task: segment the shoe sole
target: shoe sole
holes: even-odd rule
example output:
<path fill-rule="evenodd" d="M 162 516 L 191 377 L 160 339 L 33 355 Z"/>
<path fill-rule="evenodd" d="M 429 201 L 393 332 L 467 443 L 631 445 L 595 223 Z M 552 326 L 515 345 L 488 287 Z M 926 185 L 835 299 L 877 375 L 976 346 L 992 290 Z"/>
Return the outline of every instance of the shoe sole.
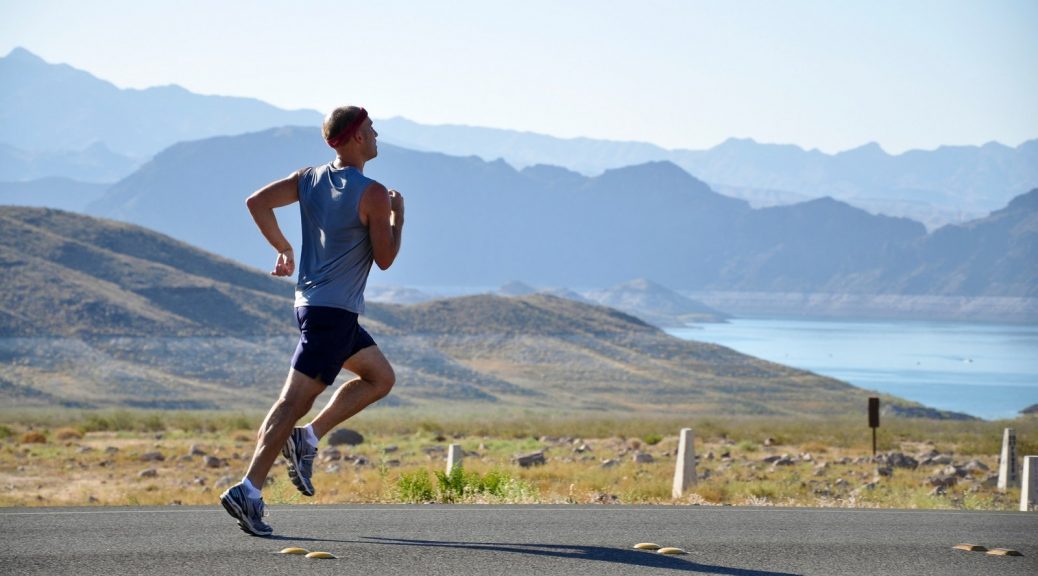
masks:
<path fill-rule="evenodd" d="M 294 441 L 290 439 L 282 449 L 282 454 L 288 461 L 288 473 L 290 480 L 300 493 L 311 498 L 315 493 L 312 487 L 308 488 L 303 482 L 295 464 L 297 458 Z"/>
<path fill-rule="evenodd" d="M 245 515 L 238 505 L 230 498 L 221 497 L 221 503 L 225 509 L 232 517 L 236 519 L 238 525 L 241 530 L 251 535 L 263 537 L 269 536 L 273 533 L 272 529 L 268 532 L 257 531 L 253 529 L 242 519 Z"/>

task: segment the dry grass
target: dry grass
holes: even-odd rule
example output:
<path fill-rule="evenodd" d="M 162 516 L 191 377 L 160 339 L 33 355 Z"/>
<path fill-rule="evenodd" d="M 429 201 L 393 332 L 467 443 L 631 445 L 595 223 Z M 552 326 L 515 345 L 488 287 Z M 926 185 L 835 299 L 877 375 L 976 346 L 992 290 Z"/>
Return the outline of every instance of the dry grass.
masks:
<path fill-rule="evenodd" d="M 287 480 L 283 462 L 279 462 L 264 493 L 268 503 L 401 502 L 400 478 L 425 471 L 435 486 L 434 472 L 444 470 L 446 444 L 457 443 L 466 451 L 465 472 L 511 479 L 513 490 L 498 495 L 464 494 L 454 500 L 472 502 L 626 503 L 890 507 L 1014 510 L 1020 491 L 998 492 L 987 478 L 996 471 L 1002 427 L 1015 426 L 1021 455 L 1038 453 L 1038 422 L 1034 419 L 995 423 L 961 423 L 889 420 L 880 431 L 880 449 L 913 455 L 932 449 L 951 455 L 957 465 L 976 459 L 991 470 L 972 472 L 941 495 L 934 495 L 927 480 L 944 466 L 895 469 L 890 476 L 879 476 L 871 457 L 871 435 L 864 423 L 837 419 L 812 422 L 750 419 L 681 422 L 639 418 L 547 417 L 493 421 L 495 415 L 468 418 L 421 415 L 385 410 L 368 413 L 350 424 L 367 436 L 363 445 L 342 451 L 344 460 L 319 459 L 315 465 L 316 498 L 302 498 Z M 224 487 L 242 477 L 253 449 L 254 430 L 262 416 L 188 413 L 123 412 L 43 414 L 0 420 L 9 434 L 0 439 L 0 506 L 214 504 Z M 694 428 L 701 480 L 684 498 L 673 500 L 670 493 L 679 428 Z M 544 450 L 548 464 L 523 469 L 512 461 L 517 454 Z M 192 446 L 225 461 L 221 467 L 208 469 L 201 455 L 190 456 Z M 796 462 L 775 467 L 763 458 L 788 453 Z M 636 451 L 653 455 L 652 463 L 633 462 Z M 164 461 L 142 461 L 143 454 L 161 452 Z"/>

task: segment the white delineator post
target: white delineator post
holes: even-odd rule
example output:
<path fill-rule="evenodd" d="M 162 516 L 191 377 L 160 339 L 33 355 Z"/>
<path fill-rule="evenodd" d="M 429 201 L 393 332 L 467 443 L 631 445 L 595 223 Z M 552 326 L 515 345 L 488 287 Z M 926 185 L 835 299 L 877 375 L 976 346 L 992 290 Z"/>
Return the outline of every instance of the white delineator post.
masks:
<path fill-rule="evenodd" d="M 1004 491 L 1008 488 L 1019 486 L 1019 477 L 1016 450 L 1016 439 L 1015 430 L 1011 428 L 1005 428 L 999 466 L 999 472 L 997 488 Z"/>
<path fill-rule="evenodd" d="M 463 459 L 463 452 L 459 444 L 451 444 L 448 449 L 446 469 L 446 474 L 449 475 L 452 471 L 454 467 L 461 464 Z"/>
<path fill-rule="evenodd" d="M 1025 512 L 1034 510 L 1038 510 L 1038 456 L 1027 456 L 1023 458 L 1022 484 L 1020 510 Z"/>
<path fill-rule="evenodd" d="M 672 498 L 681 498 L 688 487 L 696 483 L 696 475 L 694 445 L 694 437 L 693 430 L 689 428 L 683 428 L 680 433 L 680 437 L 674 479 L 672 494 Z"/>

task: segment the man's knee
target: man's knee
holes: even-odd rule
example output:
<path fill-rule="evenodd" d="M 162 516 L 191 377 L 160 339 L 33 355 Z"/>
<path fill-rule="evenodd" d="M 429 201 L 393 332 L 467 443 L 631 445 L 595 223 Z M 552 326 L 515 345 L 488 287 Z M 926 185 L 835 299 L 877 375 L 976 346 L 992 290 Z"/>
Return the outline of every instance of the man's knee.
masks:
<path fill-rule="evenodd" d="M 374 376 L 371 382 L 379 398 L 382 398 L 388 395 L 395 384 L 396 380 L 395 372 L 387 362 L 384 368 L 380 370 Z"/>

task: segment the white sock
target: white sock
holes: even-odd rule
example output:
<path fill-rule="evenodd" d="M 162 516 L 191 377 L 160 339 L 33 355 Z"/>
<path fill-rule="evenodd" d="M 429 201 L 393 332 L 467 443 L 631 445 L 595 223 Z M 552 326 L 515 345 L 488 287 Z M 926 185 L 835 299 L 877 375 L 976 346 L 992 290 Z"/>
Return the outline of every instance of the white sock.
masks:
<path fill-rule="evenodd" d="M 255 487 L 246 476 L 242 481 L 242 485 L 245 487 L 248 497 L 252 499 L 257 499 L 262 497 L 261 491 Z"/>
<path fill-rule="evenodd" d="M 313 430 L 312 423 L 304 427 L 307 434 L 307 440 L 310 445 L 315 448 L 319 445 L 319 439 Z"/>

